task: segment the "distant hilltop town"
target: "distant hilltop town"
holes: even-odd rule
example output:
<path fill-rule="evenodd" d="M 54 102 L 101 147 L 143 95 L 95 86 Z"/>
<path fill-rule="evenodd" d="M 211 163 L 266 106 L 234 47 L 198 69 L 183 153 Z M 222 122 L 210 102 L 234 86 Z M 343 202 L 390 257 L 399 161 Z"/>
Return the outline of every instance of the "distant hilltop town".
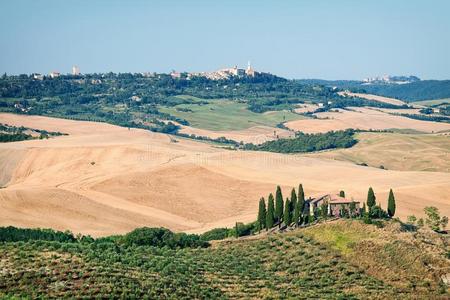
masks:
<path fill-rule="evenodd" d="M 198 72 L 182 73 L 174 71 L 169 74 L 174 78 L 183 78 L 183 74 L 187 79 L 194 77 L 204 77 L 213 80 L 218 80 L 229 79 L 233 77 L 254 77 L 260 74 L 270 74 L 268 73 L 258 72 L 253 69 L 249 61 L 246 69 L 239 68 L 236 66 L 229 68 L 225 68 L 210 72 Z"/>
<path fill-rule="evenodd" d="M 77 76 L 81 75 L 79 67 L 74 65 L 72 68 L 72 70 L 71 75 L 76 76 Z M 57 71 L 52 71 L 49 73 L 49 77 L 52 78 L 56 78 L 62 75 L 61 74 L 61 73 Z M 33 73 L 32 75 L 34 79 L 39 80 L 43 80 L 45 76 L 39 73 Z"/>
<path fill-rule="evenodd" d="M 369 78 L 363 79 L 363 84 L 405 84 L 420 81 L 420 78 L 419 78 L 415 76 L 395 76 L 385 75 L 385 76 Z"/>
<path fill-rule="evenodd" d="M 225 68 L 214 71 L 208 72 L 185 72 L 171 71 L 170 76 L 174 79 L 190 79 L 194 77 L 204 77 L 211 80 L 224 80 L 229 79 L 233 77 L 254 77 L 260 75 L 266 75 L 271 74 L 266 72 L 259 72 L 253 69 L 249 61 L 246 69 L 235 67 Z M 81 75 L 80 68 L 77 66 L 73 66 L 71 74 L 67 74 L 70 75 L 77 76 Z M 52 78 L 56 78 L 62 75 L 59 71 L 53 71 L 48 74 L 48 77 Z M 153 77 L 158 74 L 155 72 L 141 72 L 142 76 L 147 77 Z M 32 75 L 34 79 L 43 80 L 45 76 L 41 74 L 37 73 L 33 73 Z"/>

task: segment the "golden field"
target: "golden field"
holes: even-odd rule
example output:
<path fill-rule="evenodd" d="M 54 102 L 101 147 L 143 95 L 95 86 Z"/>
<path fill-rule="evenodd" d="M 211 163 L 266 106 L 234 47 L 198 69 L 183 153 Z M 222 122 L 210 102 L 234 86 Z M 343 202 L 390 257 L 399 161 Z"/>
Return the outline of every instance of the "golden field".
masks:
<path fill-rule="evenodd" d="M 44 140 L 34 140 L 0 144 L 0 184 L 4 186 L 0 191 L 0 226 L 12 225 L 26 227 L 48 227 L 98 236 L 128 232 L 138 226 L 162 226 L 178 231 L 201 232 L 214 227 L 231 226 L 237 221 L 249 222 L 255 220 L 259 198 L 275 190 L 276 185 L 281 185 L 285 196 L 289 196 L 291 188 L 303 183 L 307 195 L 345 190 L 347 195 L 357 200 L 365 201 L 368 186 L 373 187 L 380 202 L 385 208 L 388 190 L 393 187 L 397 201 L 397 215 L 403 219 L 410 214 L 421 215 L 424 206 L 438 206 L 445 215 L 450 215 L 450 174 L 448 170 L 448 140 L 438 141 L 439 147 L 419 138 L 415 145 L 426 144 L 420 155 L 435 151 L 429 165 L 439 164 L 434 170 L 426 170 L 425 164 L 415 165 L 416 156 L 404 152 L 401 145 L 389 155 L 403 155 L 401 160 L 386 163 L 387 170 L 356 165 L 357 159 L 342 159 L 345 155 L 359 157 L 372 165 L 380 163 L 369 153 L 379 153 L 376 140 L 362 136 L 362 142 L 351 149 L 304 155 L 290 155 L 273 153 L 225 150 L 206 143 L 183 139 L 174 142 L 168 135 L 98 123 L 22 115 L 0 114 L 0 123 L 63 132 L 70 135 Z M 415 141 L 400 139 L 399 143 L 412 143 Z M 390 149 L 394 139 L 383 148 Z"/>

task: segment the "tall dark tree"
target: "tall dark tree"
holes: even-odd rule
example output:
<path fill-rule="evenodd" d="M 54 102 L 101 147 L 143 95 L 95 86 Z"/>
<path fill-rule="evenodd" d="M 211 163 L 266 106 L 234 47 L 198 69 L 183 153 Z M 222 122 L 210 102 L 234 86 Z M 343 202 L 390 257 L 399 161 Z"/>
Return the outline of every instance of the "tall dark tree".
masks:
<path fill-rule="evenodd" d="M 368 191 L 367 201 L 367 205 L 369 210 L 370 211 L 372 207 L 374 207 L 376 204 L 376 198 L 373 190 L 371 186 Z"/>
<path fill-rule="evenodd" d="M 288 226 L 292 223 L 291 212 L 291 203 L 289 199 L 290 198 L 286 198 L 285 207 L 283 218 L 283 220 L 286 226 Z"/>
<path fill-rule="evenodd" d="M 281 227 L 281 223 L 283 215 L 283 211 L 284 207 L 283 198 L 280 186 L 277 186 L 275 198 L 275 216 L 276 220 L 279 224 Z"/>
<path fill-rule="evenodd" d="M 300 209 L 300 204 L 301 203 L 297 202 L 294 208 L 293 218 L 292 221 L 294 224 L 294 225 L 298 225 L 300 221 L 301 214 Z"/>
<path fill-rule="evenodd" d="M 272 194 L 270 194 L 268 198 L 268 205 L 266 219 L 266 229 L 271 229 L 274 225 L 274 198 Z"/>
<path fill-rule="evenodd" d="M 294 187 L 291 192 L 291 196 L 290 200 L 291 204 L 291 212 L 293 212 L 294 211 L 297 204 L 297 195 Z"/>
<path fill-rule="evenodd" d="M 392 217 L 395 215 L 396 208 L 395 197 L 393 192 L 391 188 L 390 190 L 388 200 L 388 206 L 387 211 L 389 216 Z"/>
<path fill-rule="evenodd" d="M 260 230 L 266 227 L 266 215 L 267 213 L 266 209 L 266 205 L 264 197 L 262 197 L 259 202 L 258 221 L 259 226 L 259 230 Z"/>
<path fill-rule="evenodd" d="M 341 190 L 339 194 L 339 196 L 345 198 L 345 191 Z"/>
<path fill-rule="evenodd" d="M 300 205 L 300 213 L 302 216 L 305 205 L 305 197 L 303 188 L 302 184 L 299 184 L 298 194 L 298 198 L 297 200 Z"/>

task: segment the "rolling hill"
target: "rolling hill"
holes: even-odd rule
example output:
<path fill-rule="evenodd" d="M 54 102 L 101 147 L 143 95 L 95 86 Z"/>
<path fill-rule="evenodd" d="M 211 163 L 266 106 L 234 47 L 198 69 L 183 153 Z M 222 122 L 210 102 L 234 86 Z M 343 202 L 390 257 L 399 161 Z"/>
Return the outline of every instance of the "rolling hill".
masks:
<path fill-rule="evenodd" d="M 0 243 L 0 297 L 91 298 L 120 298 L 229 299 L 253 298 L 258 299 L 389 299 L 446 299 L 450 291 L 444 283 L 450 264 L 445 256 L 448 249 L 448 240 L 445 236 L 424 230 L 409 231 L 398 222 L 388 222 L 381 228 L 356 221 L 341 221 L 327 223 L 283 233 L 256 236 L 249 239 L 231 239 L 213 242 L 210 248 L 186 248 L 182 249 L 123 243 L 120 239 L 86 240 L 64 242 L 40 240 Z"/>
<path fill-rule="evenodd" d="M 447 196 L 450 192 L 450 173 L 435 171 L 419 171 L 413 168 L 406 171 L 386 170 L 361 166 L 348 162 L 302 154 L 296 155 L 247 151 L 231 151 L 213 145 L 185 139 L 179 139 L 163 134 L 140 129 L 130 129 L 103 123 L 67 120 L 37 116 L 0 114 L 0 122 L 15 125 L 63 132 L 69 135 L 43 140 L 34 140 L 0 144 L 0 165 L 6 166 L 1 177 L 3 187 L 0 191 L 0 226 L 12 225 L 26 227 L 48 227 L 60 230 L 70 229 L 74 232 L 99 236 L 124 233 L 141 226 L 163 226 L 176 231 L 201 232 L 217 227 L 232 226 L 236 221 L 247 222 L 254 220 L 259 198 L 272 192 L 277 185 L 281 185 L 285 193 L 302 182 L 307 194 L 336 192 L 342 189 L 352 198 L 365 200 L 369 185 L 374 188 L 379 202 L 385 207 L 389 189 L 394 188 L 398 205 L 397 215 L 404 220 L 409 214 L 422 215 L 424 206 L 437 206 L 444 215 L 450 215 Z"/>

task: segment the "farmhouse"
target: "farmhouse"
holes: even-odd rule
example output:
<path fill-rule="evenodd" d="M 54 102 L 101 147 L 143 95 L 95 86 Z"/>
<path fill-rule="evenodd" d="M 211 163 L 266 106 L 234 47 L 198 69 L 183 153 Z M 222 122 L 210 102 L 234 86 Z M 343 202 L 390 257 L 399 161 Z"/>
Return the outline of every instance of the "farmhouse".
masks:
<path fill-rule="evenodd" d="M 348 199 L 335 194 L 327 194 L 316 197 L 307 199 L 305 202 L 305 212 L 309 212 L 312 216 L 313 214 L 326 204 L 328 216 L 329 215 L 337 217 L 341 217 L 344 211 L 349 214 L 359 214 L 360 208 L 360 202 Z M 352 212 L 351 206 L 353 202 L 355 206 Z"/>

